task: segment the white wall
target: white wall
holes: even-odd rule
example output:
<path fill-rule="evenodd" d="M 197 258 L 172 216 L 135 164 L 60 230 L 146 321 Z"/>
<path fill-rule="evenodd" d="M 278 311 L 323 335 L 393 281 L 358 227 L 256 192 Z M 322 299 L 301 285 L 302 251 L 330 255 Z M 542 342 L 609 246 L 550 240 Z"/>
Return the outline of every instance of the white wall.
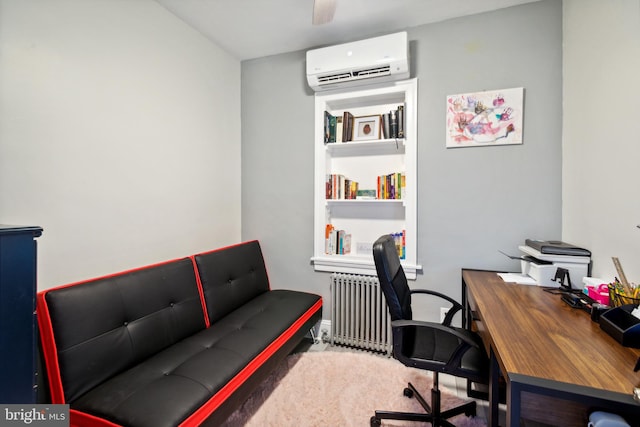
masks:
<path fill-rule="evenodd" d="M 563 141 L 563 240 L 587 247 L 592 251 L 593 276 L 610 279 L 617 274 L 610 257 L 619 257 L 629 281 L 640 282 L 640 230 L 636 227 L 640 222 L 640 124 L 638 104 L 640 93 L 640 0 L 564 0 L 563 96 L 564 100 Z"/>
<path fill-rule="evenodd" d="M 39 240 L 39 289 L 186 255 L 239 241 L 240 237 L 240 63 L 152 0 L 0 0 L 0 222 L 5 224 L 38 225 L 45 229 Z"/>

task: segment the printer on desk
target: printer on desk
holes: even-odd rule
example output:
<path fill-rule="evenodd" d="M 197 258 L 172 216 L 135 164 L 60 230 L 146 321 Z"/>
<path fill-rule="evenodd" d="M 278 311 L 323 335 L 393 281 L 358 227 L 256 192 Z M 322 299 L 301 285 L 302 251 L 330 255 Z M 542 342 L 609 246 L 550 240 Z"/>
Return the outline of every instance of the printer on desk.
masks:
<path fill-rule="evenodd" d="M 582 248 L 560 241 L 545 241 L 530 239 L 525 239 L 525 246 L 519 246 L 519 250 L 525 254 L 521 261 L 522 273 L 532 277 L 540 286 L 558 287 L 562 284 L 554 280 L 558 268 L 563 268 L 568 270 L 572 288 L 577 289 L 582 289 L 582 278 L 589 275 L 591 259 L 591 253 L 589 250 Z"/>

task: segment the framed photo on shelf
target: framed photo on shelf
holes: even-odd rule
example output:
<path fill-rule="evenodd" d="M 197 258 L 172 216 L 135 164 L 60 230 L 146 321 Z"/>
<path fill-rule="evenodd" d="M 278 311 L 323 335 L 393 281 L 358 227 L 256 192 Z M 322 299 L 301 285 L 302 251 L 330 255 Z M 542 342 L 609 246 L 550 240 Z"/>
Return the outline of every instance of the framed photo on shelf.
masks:
<path fill-rule="evenodd" d="M 354 141 L 373 140 L 380 139 L 381 123 L 381 115 L 373 115 L 369 116 L 354 117 L 353 132 L 353 136 L 352 140 Z"/>

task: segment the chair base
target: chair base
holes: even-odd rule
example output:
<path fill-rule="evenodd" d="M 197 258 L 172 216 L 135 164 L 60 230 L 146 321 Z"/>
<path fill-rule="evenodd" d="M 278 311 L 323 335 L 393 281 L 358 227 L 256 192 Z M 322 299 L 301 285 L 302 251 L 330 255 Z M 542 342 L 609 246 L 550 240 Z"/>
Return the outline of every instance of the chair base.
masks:
<path fill-rule="evenodd" d="M 383 419 L 387 419 L 408 421 L 430 422 L 432 426 L 455 427 L 455 425 L 446 420 L 457 415 L 464 414 L 468 416 L 476 416 L 476 402 L 472 401 L 444 411 L 440 411 L 440 391 L 436 388 L 432 389 L 432 408 L 410 382 L 404 392 L 405 396 L 410 397 L 415 397 L 424 409 L 426 413 L 411 413 L 405 412 L 383 411 L 376 410 L 375 415 L 371 417 L 370 422 L 371 427 L 376 427 L 380 426 Z"/>

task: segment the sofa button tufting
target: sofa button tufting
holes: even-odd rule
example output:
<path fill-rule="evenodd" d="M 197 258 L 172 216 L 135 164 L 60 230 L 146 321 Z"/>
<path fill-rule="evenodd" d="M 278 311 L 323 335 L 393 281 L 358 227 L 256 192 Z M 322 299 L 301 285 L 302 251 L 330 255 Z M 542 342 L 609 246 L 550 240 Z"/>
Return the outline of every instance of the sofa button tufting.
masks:
<path fill-rule="evenodd" d="M 65 289 L 59 298 L 57 290 L 50 290 L 51 301 L 41 293 L 51 310 L 44 314 L 47 320 L 42 322 L 56 326 L 46 332 L 45 351 L 55 353 L 56 344 L 62 349 L 61 336 L 99 341 L 83 346 L 76 351 L 59 353 L 59 364 L 46 364 L 71 384 L 75 381 L 87 385 L 87 390 L 70 391 L 65 400 L 79 401 L 81 393 L 91 393 L 91 398 L 85 401 L 96 411 L 95 424 L 110 424 L 107 420 L 119 417 L 118 409 L 109 404 L 123 396 L 130 396 L 143 388 L 154 404 L 163 407 L 163 419 L 200 419 L 213 421 L 220 418 L 215 412 L 223 414 L 249 397 L 248 389 L 238 388 L 231 397 L 222 396 L 222 407 L 214 407 L 208 400 L 200 403 L 201 388 L 180 394 L 181 405 L 173 405 L 171 392 L 173 380 L 199 384 L 209 389 L 237 387 L 237 377 L 229 366 L 217 366 L 230 350 L 237 347 L 240 353 L 261 355 L 261 370 L 254 375 L 253 360 L 236 360 L 245 381 L 255 385 L 263 380 L 262 367 L 269 373 L 285 355 L 270 351 L 276 343 L 285 347 L 298 345 L 298 334 L 267 338 L 281 330 L 302 331 L 321 318 L 321 298 L 297 291 L 287 291 L 301 296 L 300 304 L 289 304 L 277 294 L 265 294 L 267 308 L 255 304 L 250 297 L 256 284 L 266 292 L 269 284 L 259 245 L 255 242 L 219 252 L 193 256 L 129 272 L 115 274 L 105 282 L 114 286 L 109 290 L 114 299 L 118 297 L 117 307 L 107 310 L 95 310 L 91 315 L 103 317 L 98 321 L 87 316 L 80 331 L 73 316 L 65 317 L 64 308 L 68 301 L 75 306 L 85 306 L 101 296 L 90 281 Z M 92 352 L 101 350 L 105 343 L 101 341 L 104 322 L 115 328 L 107 345 L 134 345 L 131 351 L 145 353 L 134 358 L 131 371 L 116 375 L 122 362 L 113 356 L 100 361 L 102 369 L 96 369 Z M 193 319 L 193 324 L 166 331 L 167 323 L 172 324 L 176 315 Z M 150 418 L 144 407 L 132 404 L 127 410 L 132 419 Z M 261 311 L 290 311 L 292 319 L 259 315 Z M 239 308 L 228 314 L 217 313 L 218 304 L 225 305 L 237 303 Z M 207 303 L 207 287 L 212 286 L 217 289 L 214 307 Z M 135 326 L 128 330 L 129 321 L 123 320 L 120 329 L 114 324 L 121 315 L 131 315 Z M 163 282 L 157 296 L 149 296 L 148 291 L 159 278 Z M 139 372 L 155 369 L 156 373 L 140 377 Z M 222 282 L 223 274 L 239 274 L 227 277 L 227 289 Z M 159 367 L 157 355 L 167 355 Z M 214 366 L 215 376 L 209 368 L 198 369 L 203 365 Z M 250 267 L 254 280 L 248 278 L 247 271 Z M 251 262 L 255 257 L 257 265 L 245 265 Z M 205 326 L 210 332 L 202 336 Z M 166 299 L 176 296 L 178 302 Z"/>

